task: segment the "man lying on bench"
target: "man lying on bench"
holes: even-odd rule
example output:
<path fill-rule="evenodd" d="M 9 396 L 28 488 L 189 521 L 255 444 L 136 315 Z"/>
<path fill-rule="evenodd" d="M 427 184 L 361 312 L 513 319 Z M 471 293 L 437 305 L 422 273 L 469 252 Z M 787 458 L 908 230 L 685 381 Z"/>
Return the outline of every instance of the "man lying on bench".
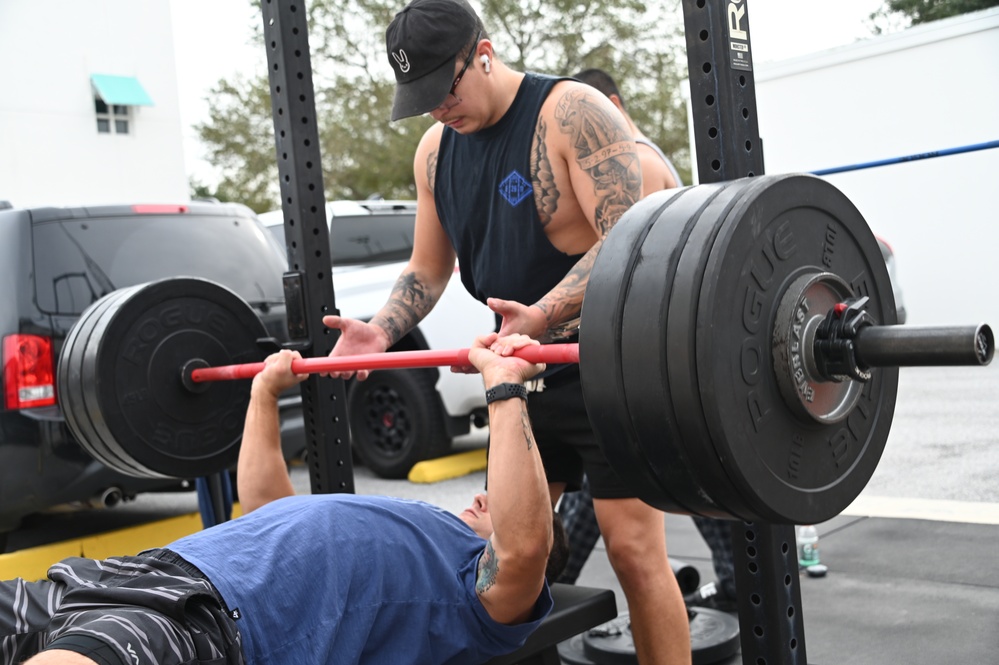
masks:
<path fill-rule="evenodd" d="M 0 661 L 7 663 L 90 665 L 209 663 L 438 665 L 478 663 L 517 649 L 553 607 L 546 579 L 556 579 L 566 557 L 564 535 L 560 533 L 523 399 L 510 392 L 489 404 L 490 433 L 489 496 L 480 495 L 458 516 L 422 502 L 383 497 L 336 494 L 295 496 L 280 447 L 277 395 L 306 377 L 291 372 L 291 361 L 299 354 L 284 350 L 267 358 L 265 369 L 254 378 L 237 470 L 243 516 L 139 555 L 102 560 L 71 558 L 51 567 L 45 582 L 12 581 L 0 583 Z M 519 385 L 542 369 L 512 355 L 515 350 L 536 342 L 519 335 L 499 339 L 492 334 L 476 339 L 468 356 L 489 389 L 505 384 Z"/>

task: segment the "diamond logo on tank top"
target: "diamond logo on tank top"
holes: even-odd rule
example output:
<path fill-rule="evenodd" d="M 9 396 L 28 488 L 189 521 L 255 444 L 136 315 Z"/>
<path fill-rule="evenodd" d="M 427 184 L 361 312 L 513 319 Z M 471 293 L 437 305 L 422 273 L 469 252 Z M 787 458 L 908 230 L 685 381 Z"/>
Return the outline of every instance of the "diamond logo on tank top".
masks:
<path fill-rule="evenodd" d="M 515 207 L 532 193 L 532 185 L 514 169 L 500 184 L 498 190 L 501 195 L 506 200 Z"/>

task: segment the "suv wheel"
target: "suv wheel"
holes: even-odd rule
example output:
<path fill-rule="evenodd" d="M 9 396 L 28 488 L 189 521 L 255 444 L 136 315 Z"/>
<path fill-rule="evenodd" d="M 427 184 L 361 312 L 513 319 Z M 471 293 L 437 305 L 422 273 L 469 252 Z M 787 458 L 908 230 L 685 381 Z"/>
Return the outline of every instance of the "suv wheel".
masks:
<path fill-rule="evenodd" d="M 354 449 L 364 464 L 374 473 L 383 478 L 405 478 L 416 462 L 441 456 L 449 450 L 451 444 L 443 419 L 442 409 L 431 374 L 422 371 L 406 370 L 385 370 L 373 372 L 365 381 L 355 382 L 348 397 L 348 417 L 351 424 Z"/>

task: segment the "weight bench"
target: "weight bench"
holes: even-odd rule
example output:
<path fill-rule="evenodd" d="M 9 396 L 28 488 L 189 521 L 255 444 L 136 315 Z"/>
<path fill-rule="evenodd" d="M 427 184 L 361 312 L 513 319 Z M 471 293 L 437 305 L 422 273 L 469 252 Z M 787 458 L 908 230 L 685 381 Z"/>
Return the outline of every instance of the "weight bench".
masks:
<path fill-rule="evenodd" d="M 560 665 L 561 661 L 557 649 L 559 643 L 618 616 L 614 592 L 610 590 L 555 583 L 550 586 L 554 604 L 553 609 L 534 633 L 530 635 L 523 646 L 515 652 L 489 660 L 485 665 Z"/>

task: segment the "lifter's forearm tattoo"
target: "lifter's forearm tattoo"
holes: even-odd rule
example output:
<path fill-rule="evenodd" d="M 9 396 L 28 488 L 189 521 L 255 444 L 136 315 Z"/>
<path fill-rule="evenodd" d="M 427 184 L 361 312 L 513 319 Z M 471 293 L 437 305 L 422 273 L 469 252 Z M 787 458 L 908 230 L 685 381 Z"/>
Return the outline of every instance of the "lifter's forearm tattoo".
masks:
<path fill-rule="evenodd" d="M 522 429 L 527 445 L 527 449 L 530 450 L 534 447 L 534 442 L 535 442 L 527 408 L 522 408 L 521 415 L 521 421 Z"/>
<path fill-rule="evenodd" d="M 487 541 L 485 548 L 478 562 L 478 569 L 476 585 L 476 593 L 481 594 L 489 590 L 495 583 L 498 570 L 498 559 L 492 545 L 491 541 Z"/>
<path fill-rule="evenodd" d="M 578 326 L 583 298 L 594 261 L 602 241 L 598 241 L 588 252 L 581 257 L 560 283 L 535 305 L 544 312 L 549 325 L 545 338 L 541 341 L 547 342 L 566 337 L 576 331 L 571 328 Z"/>
<path fill-rule="evenodd" d="M 406 272 L 401 275 L 394 285 L 388 301 L 380 313 L 372 319 L 371 323 L 380 326 L 390 337 L 390 346 L 397 342 L 426 316 L 436 303 L 437 298 L 431 294 L 425 284 L 421 282 L 413 272 Z"/>
<path fill-rule="evenodd" d="M 560 131 L 569 135 L 578 165 L 591 176 L 596 196 L 595 224 L 602 238 L 626 210 L 641 197 L 641 172 L 635 144 L 620 120 L 609 113 L 606 107 L 596 103 L 592 96 L 581 90 L 573 89 L 564 94 L 557 104 L 555 115 Z"/>

